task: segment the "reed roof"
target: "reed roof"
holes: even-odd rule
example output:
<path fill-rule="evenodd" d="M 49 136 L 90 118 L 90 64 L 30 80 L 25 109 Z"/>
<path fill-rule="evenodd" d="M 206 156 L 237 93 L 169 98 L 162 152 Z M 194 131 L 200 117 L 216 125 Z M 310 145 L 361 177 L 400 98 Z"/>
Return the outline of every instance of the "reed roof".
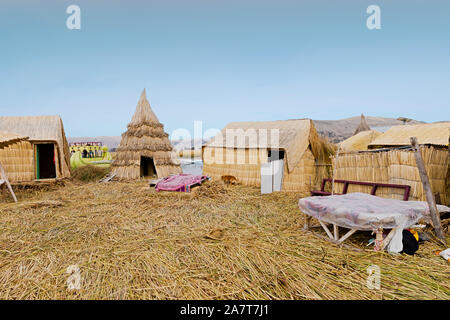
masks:
<path fill-rule="evenodd" d="M 20 135 L 15 133 L 0 131 L 0 146 L 28 139 L 28 136 L 22 135 Z"/>
<path fill-rule="evenodd" d="M 405 146 L 411 144 L 410 137 L 417 137 L 419 143 L 422 144 L 442 146 L 448 146 L 450 131 L 450 122 L 441 122 L 439 123 L 408 125 L 401 125 L 392 127 L 369 144 L 369 148 L 392 146 Z"/>
<path fill-rule="evenodd" d="M 151 108 L 150 104 L 146 97 L 146 89 L 144 88 L 142 92 L 136 108 L 136 110 L 129 125 L 139 125 L 145 123 L 160 123 L 158 119 L 155 114 Z"/>
<path fill-rule="evenodd" d="M 308 119 L 294 119 L 290 120 L 268 121 L 246 122 L 232 122 L 228 124 L 222 129 L 221 133 L 215 136 L 205 147 L 215 147 L 245 149 L 255 149 L 268 148 L 284 150 L 286 153 L 286 159 L 289 171 L 292 171 L 303 156 L 310 144 L 316 145 L 321 143 L 320 142 L 312 120 Z M 320 149 L 312 147 L 313 152 Z"/>
<path fill-rule="evenodd" d="M 367 150 L 370 143 L 375 139 L 381 135 L 382 135 L 382 133 L 375 130 L 370 130 L 368 131 L 363 131 L 341 142 L 340 145 L 342 151 L 356 151 Z"/>

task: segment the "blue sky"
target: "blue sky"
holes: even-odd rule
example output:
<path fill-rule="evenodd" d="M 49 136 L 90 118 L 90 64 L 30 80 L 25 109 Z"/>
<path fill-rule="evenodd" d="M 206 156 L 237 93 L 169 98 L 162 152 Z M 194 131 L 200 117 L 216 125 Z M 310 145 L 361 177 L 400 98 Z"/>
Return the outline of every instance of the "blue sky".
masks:
<path fill-rule="evenodd" d="M 2 0 L 0 6 L 0 115 L 17 115 L 59 114 L 63 119 L 67 136 L 121 135 L 130 120 L 142 89 L 146 88 L 150 103 L 169 134 L 178 127 L 193 130 L 193 120 L 202 120 L 204 128 L 221 128 L 229 121 L 274 120 L 296 118 L 337 119 L 364 114 L 373 116 L 394 117 L 402 116 L 430 122 L 450 119 L 450 1 L 387 0 L 331 1 L 200 0 L 130 1 L 57 0 L 38 1 Z M 66 25 L 66 9 L 71 3 L 81 7 L 81 30 L 67 30 Z M 367 7 L 373 3 L 381 7 L 381 30 L 367 30 Z"/>

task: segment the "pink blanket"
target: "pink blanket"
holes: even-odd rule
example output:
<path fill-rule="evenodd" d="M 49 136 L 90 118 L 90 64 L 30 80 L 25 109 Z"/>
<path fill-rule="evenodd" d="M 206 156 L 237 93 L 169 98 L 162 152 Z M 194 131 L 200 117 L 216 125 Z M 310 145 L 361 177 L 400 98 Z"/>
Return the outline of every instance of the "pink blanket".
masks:
<path fill-rule="evenodd" d="M 177 175 L 170 176 L 157 183 L 155 187 L 156 191 L 167 191 L 186 192 L 190 192 L 190 188 L 195 185 L 201 184 L 205 180 L 207 179 L 207 176 L 187 174 L 179 174 Z"/>

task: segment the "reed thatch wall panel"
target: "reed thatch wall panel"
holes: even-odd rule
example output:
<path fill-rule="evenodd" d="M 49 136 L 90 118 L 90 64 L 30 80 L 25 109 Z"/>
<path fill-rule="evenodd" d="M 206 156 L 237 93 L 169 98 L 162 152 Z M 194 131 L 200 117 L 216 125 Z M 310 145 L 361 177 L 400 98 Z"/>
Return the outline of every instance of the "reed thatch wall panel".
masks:
<path fill-rule="evenodd" d="M 261 164 L 268 162 L 268 153 L 267 149 L 238 149 L 214 147 L 203 147 L 203 174 L 207 175 L 217 180 L 220 180 L 222 176 L 228 175 L 236 177 L 240 183 L 245 185 L 258 186 L 260 185 L 260 180 Z"/>
<path fill-rule="evenodd" d="M 261 183 L 261 164 L 268 162 L 268 149 L 240 149 L 209 147 L 203 147 L 203 174 L 207 175 L 216 180 L 220 180 L 222 176 L 230 175 L 235 177 L 239 183 L 259 187 Z M 314 183 L 316 176 L 315 158 L 311 150 L 307 149 L 303 156 L 294 169 L 289 172 L 286 162 L 284 164 L 284 172 L 282 186 L 282 191 L 293 192 L 299 192 L 305 195 L 309 193 Z M 225 154 L 229 154 L 230 158 L 235 159 L 235 163 L 225 163 Z M 242 160 L 239 164 L 237 160 Z"/>
<path fill-rule="evenodd" d="M 387 151 L 352 153 L 346 153 L 339 155 L 337 162 L 333 158 L 333 163 L 336 167 L 336 179 L 340 179 L 373 182 L 411 185 L 410 200 L 425 201 L 426 199 L 416 163 L 414 154 L 412 150 L 404 149 L 392 149 Z M 439 194 L 442 203 L 448 203 L 448 198 L 447 181 L 449 161 L 447 149 L 429 146 L 421 149 L 422 154 L 427 172 L 433 192 Z M 381 188 L 377 192 L 378 196 L 397 199 L 402 199 L 403 195 L 403 191 L 399 189 Z M 366 186 L 351 186 L 348 192 L 370 192 Z M 335 188 L 336 193 L 342 192 L 342 185 L 337 184 Z"/>
<path fill-rule="evenodd" d="M 33 145 L 29 141 L 23 140 L 25 141 L 20 141 L 9 144 L 0 148 L 0 162 L 2 165 L 8 178 L 11 183 L 20 182 L 30 182 L 35 179 L 34 160 Z"/>
<path fill-rule="evenodd" d="M 315 159 L 312 152 L 309 148 L 303 155 L 302 159 L 298 163 L 294 170 L 290 172 L 287 171 L 287 167 L 284 168 L 285 172 L 283 179 L 282 190 L 289 192 L 297 192 L 303 195 L 309 195 L 309 192 L 313 189 L 316 173 Z"/>

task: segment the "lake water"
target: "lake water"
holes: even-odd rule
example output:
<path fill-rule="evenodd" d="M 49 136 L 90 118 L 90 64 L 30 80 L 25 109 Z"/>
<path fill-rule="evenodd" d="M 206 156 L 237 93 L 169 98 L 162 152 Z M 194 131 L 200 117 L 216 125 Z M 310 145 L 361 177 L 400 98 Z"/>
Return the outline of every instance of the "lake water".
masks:
<path fill-rule="evenodd" d="M 190 174 L 198 175 L 202 175 L 203 167 L 203 162 L 200 160 L 196 160 L 192 161 L 184 159 L 182 159 L 181 162 L 181 166 L 183 173 Z"/>

